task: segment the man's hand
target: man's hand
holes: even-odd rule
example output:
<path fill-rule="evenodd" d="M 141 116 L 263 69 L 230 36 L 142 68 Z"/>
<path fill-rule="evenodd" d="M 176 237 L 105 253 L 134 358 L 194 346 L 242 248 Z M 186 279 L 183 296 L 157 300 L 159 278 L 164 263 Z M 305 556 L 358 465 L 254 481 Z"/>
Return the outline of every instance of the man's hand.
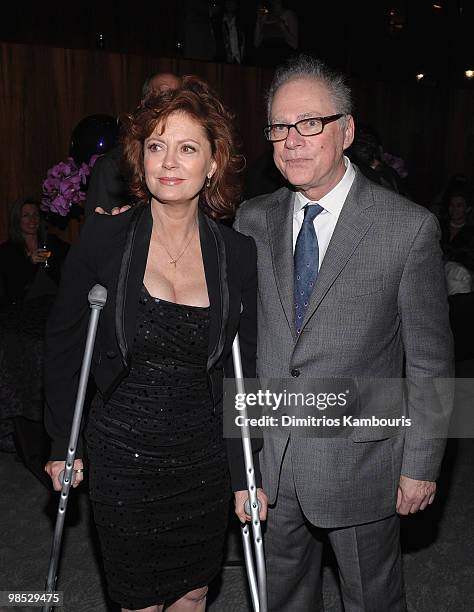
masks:
<path fill-rule="evenodd" d="M 401 475 L 399 483 L 396 510 L 399 514 L 404 515 L 417 512 L 424 509 L 433 502 L 436 490 L 436 482 L 411 479 L 411 478 Z"/>
<path fill-rule="evenodd" d="M 245 503 L 248 499 L 249 495 L 247 490 L 242 490 L 234 492 L 235 504 L 235 512 L 241 523 L 244 523 L 251 520 L 251 516 L 245 513 L 244 507 Z M 261 506 L 260 510 L 259 517 L 261 521 L 266 520 L 267 516 L 268 499 L 262 488 L 257 488 L 257 497 L 260 502 Z"/>
<path fill-rule="evenodd" d="M 106 211 L 101 207 L 96 207 L 94 212 L 102 215 L 106 215 L 113 216 L 125 212 L 131 208 L 131 206 L 129 205 L 124 205 L 120 207 L 116 207 L 112 208 L 111 212 Z"/>

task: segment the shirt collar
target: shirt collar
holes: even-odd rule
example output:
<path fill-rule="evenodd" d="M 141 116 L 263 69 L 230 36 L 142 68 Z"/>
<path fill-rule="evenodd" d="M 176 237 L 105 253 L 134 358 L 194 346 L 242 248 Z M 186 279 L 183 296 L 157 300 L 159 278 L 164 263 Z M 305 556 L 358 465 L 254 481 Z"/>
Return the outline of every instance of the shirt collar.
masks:
<path fill-rule="evenodd" d="M 339 215 L 348 193 L 351 187 L 355 177 L 355 170 L 348 157 L 344 156 L 344 161 L 346 168 L 344 175 L 338 183 L 324 196 L 320 200 L 316 202 L 309 201 L 301 192 L 296 192 L 294 200 L 294 215 L 296 216 L 308 203 L 313 204 L 318 204 L 324 208 L 324 210 L 334 214 Z"/>

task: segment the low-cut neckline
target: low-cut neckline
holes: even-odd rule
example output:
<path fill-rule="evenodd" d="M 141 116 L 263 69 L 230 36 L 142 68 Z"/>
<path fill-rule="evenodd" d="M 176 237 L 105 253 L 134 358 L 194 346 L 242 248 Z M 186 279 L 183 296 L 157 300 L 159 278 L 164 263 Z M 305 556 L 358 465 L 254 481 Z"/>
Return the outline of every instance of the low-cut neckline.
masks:
<path fill-rule="evenodd" d="M 163 298 L 151 295 L 145 284 L 143 282 L 142 287 L 148 296 L 152 299 L 158 302 L 163 302 L 170 305 L 175 306 L 187 308 L 193 308 L 203 310 L 209 310 L 210 306 L 199 306 L 180 303 L 167 300 Z"/>

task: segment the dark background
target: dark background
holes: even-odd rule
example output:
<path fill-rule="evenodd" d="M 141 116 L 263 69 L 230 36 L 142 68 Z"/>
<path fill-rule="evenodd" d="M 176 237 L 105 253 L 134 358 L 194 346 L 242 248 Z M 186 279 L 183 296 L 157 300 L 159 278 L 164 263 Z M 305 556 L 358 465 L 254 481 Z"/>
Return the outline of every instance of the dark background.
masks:
<path fill-rule="evenodd" d="M 0 241 L 6 237 L 8 206 L 17 197 L 29 194 L 39 197 L 47 169 L 67 157 L 72 130 L 83 117 L 98 113 L 118 116 L 137 105 L 143 80 L 154 71 L 172 71 L 179 75 L 195 73 L 209 81 L 235 113 L 249 167 L 267 149 L 261 130 L 266 121 L 263 98 L 273 73 L 272 66 L 258 66 L 251 47 L 243 66 L 224 64 L 221 51 L 210 62 L 186 55 L 183 42 L 184 23 L 190 11 L 200 7 L 205 15 L 211 9 L 218 18 L 221 3 L 206 0 L 120 1 L 110 3 L 17 2 L 1 8 L 0 19 L 0 156 Z M 474 80 L 465 79 L 464 70 L 474 69 L 474 0 L 392 0 L 308 2 L 296 0 L 285 3 L 296 12 L 299 22 L 299 51 L 309 51 L 348 74 L 354 95 L 356 123 L 370 123 L 378 132 L 386 151 L 403 159 L 408 171 L 407 190 L 411 198 L 427 207 L 440 194 L 452 174 L 463 173 L 474 182 Z M 252 39 L 258 1 L 241 1 L 239 7 L 248 40 Z M 64 238 L 73 240 L 79 228 L 72 222 Z M 419 82 L 415 75 L 421 71 L 426 76 Z"/>
<path fill-rule="evenodd" d="M 294 10 L 298 16 L 300 33 L 300 50 L 312 52 L 353 76 L 382 80 L 412 80 L 417 72 L 423 72 L 432 83 L 468 86 L 463 74 L 465 69 L 474 69 L 474 2 L 470 0 L 394 0 L 330 1 L 290 0 L 284 4 Z M 217 15 L 224 0 L 177 0 L 171 1 L 119 0 L 115 2 L 78 3 L 52 2 L 12 2 L 1 11 L 0 39 L 6 41 L 89 49 L 102 48 L 111 51 L 173 57 L 182 55 L 183 24 L 190 6 L 210 7 Z M 240 11 L 251 36 L 259 0 L 239 0 Z"/>

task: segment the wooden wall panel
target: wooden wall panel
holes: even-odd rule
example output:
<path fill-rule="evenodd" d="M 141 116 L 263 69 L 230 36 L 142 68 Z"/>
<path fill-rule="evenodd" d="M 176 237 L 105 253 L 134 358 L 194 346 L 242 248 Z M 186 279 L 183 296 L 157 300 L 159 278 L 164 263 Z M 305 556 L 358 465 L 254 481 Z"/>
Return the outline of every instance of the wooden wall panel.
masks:
<path fill-rule="evenodd" d="M 48 168 L 67 157 L 72 130 L 82 118 L 92 114 L 101 113 L 117 116 L 134 108 L 138 101 L 145 78 L 155 71 L 171 71 L 180 75 L 197 74 L 205 79 L 222 94 L 223 100 L 236 112 L 249 161 L 255 159 L 263 149 L 264 145 L 261 129 L 264 121 L 261 86 L 269 83 L 272 72 L 248 67 L 232 66 L 190 60 L 159 58 L 96 51 L 10 44 L 2 43 L 0 47 L 0 136 L 2 144 L 0 151 L 0 166 L 2 170 L 0 185 L 0 240 L 6 239 L 8 207 L 16 198 L 26 194 L 41 197 L 41 185 Z M 63 235 L 67 240 L 77 235 L 77 224 L 73 223 Z"/>
<path fill-rule="evenodd" d="M 197 74 L 210 82 L 236 114 L 248 163 L 252 163 L 265 149 L 262 128 L 265 122 L 264 94 L 272 77 L 272 70 L 253 67 L 95 51 L 0 43 L 0 241 L 6 238 L 9 203 L 26 193 L 40 198 L 42 182 L 49 167 L 67 157 L 72 130 L 81 119 L 91 114 L 102 113 L 116 116 L 133 108 L 139 100 L 143 80 L 154 71 L 170 71 L 179 74 Z M 474 91 L 439 89 L 389 83 L 358 82 L 352 82 L 356 104 L 356 118 L 373 125 L 378 129 L 387 150 L 404 158 L 408 165 L 413 193 L 418 201 L 427 204 L 453 172 L 464 172 L 474 180 Z M 71 225 L 63 236 L 72 240 L 77 234 L 77 224 Z"/>

